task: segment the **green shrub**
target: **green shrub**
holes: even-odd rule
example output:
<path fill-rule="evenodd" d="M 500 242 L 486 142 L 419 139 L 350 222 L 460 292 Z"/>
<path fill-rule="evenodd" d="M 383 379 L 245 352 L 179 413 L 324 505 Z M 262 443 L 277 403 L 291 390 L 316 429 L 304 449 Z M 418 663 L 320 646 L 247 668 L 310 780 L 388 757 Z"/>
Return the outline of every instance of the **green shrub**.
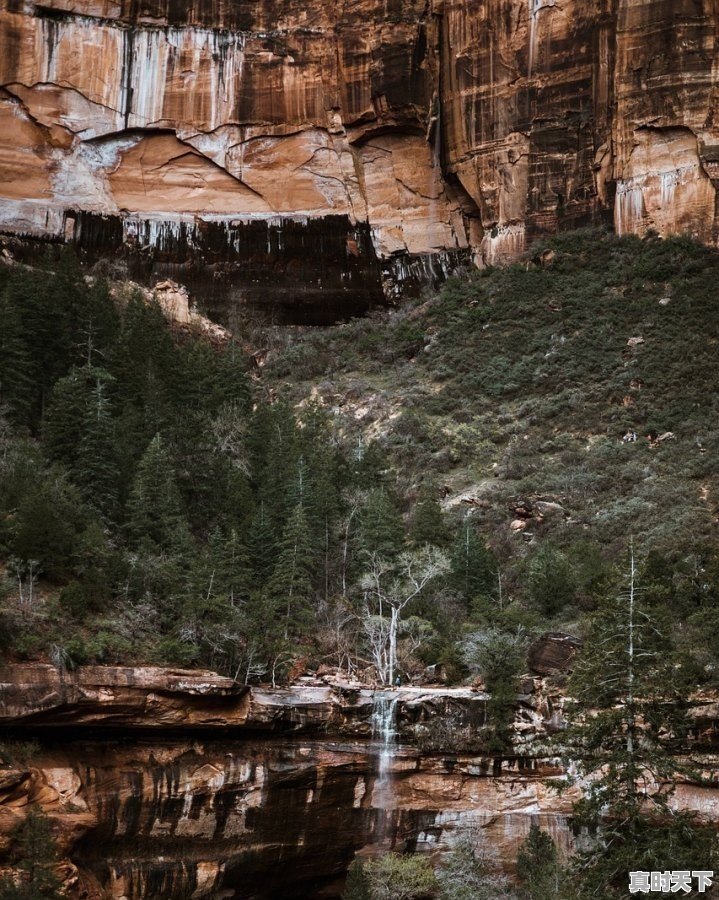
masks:
<path fill-rule="evenodd" d="M 411 855 L 399 855 L 391 853 L 374 859 L 353 863 L 344 896 L 344 900 L 430 900 L 435 894 L 437 886 L 436 878 L 430 861 L 426 857 Z"/>
<path fill-rule="evenodd" d="M 532 557 L 529 564 L 528 579 L 529 596 L 531 600 L 543 614 L 550 617 L 554 616 L 569 604 L 575 598 L 576 582 L 573 570 L 564 554 L 549 545 L 543 545 Z"/>

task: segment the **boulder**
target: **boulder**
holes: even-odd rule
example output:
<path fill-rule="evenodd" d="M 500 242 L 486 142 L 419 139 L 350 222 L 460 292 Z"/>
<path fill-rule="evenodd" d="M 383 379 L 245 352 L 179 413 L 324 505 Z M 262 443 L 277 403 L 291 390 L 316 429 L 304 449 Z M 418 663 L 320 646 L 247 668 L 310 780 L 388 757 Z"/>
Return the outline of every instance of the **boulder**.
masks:
<path fill-rule="evenodd" d="M 547 632 L 539 637 L 530 645 L 528 653 L 528 663 L 532 671 L 541 675 L 548 675 L 568 671 L 576 654 L 581 647 L 581 641 L 571 635 L 560 632 Z"/>

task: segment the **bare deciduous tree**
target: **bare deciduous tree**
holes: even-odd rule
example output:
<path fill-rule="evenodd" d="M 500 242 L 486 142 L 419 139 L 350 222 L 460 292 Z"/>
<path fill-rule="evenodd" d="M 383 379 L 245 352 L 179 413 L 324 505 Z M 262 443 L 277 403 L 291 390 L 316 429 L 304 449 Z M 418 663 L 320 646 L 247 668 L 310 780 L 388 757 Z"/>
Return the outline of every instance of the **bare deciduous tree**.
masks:
<path fill-rule="evenodd" d="M 17 580 L 19 605 L 24 612 L 31 612 L 34 604 L 34 588 L 39 576 L 41 569 L 39 560 L 33 559 L 20 559 L 12 556 L 8 563 L 8 567 Z"/>
<path fill-rule="evenodd" d="M 431 582 L 450 571 L 450 563 L 446 554 L 435 546 L 426 545 L 418 550 L 401 554 L 396 563 L 391 563 L 374 554 L 370 556 L 368 569 L 360 582 L 364 593 L 363 618 L 363 629 L 370 645 L 371 654 L 380 679 L 385 684 L 392 684 L 397 666 L 397 644 L 402 613 L 408 605 L 427 589 Z"/>

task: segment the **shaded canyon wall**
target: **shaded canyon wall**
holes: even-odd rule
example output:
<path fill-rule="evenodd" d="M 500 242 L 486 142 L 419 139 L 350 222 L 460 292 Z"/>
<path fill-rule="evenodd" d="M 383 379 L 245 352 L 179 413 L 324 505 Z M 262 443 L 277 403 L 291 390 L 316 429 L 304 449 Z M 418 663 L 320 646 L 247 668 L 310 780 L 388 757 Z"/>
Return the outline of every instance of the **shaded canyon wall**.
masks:
<path fill-rule="evenodd" d="M 466 837 L 499 864 L 510 868 L 532 822 L 549 831 L 563 850 L 574 842 L 567 820 L 574 792 L 558 796 L 547 782 L 564 777 L 559 761 L 550 755 L 548 739 L 561 723 L 561 693 L 543 678 L 525 678 L 515 715 L 512 755 L 490 755 L 480 749 L 487 694 L 466 688 L 408 687 L 390 693 L 396 699 L 398 744 L 391 760 L 389 785 L 379 771 L 379 748 L 372 734 L 373 692 L 362 685 L 308 679 L 288 689 L 246 688 L 212 673 L 147 668 L 87 667 L 65 674 L 49 666 L 28 664 L 7 667 L 0 672 L 0 737 L 39 741 L 31 757 L 0 766 L 0 868 L 6 863 L 14 829 L 34 803 L 50 816 L 64 863 L 63 873 L 72 898 L 145 900 L 223 897 L 260 899 L 337 897 L 353 855 L 391 848 L 438 854 Z M 696 740 L 710 766 L 715 760 L 718 713 L 716 701 L 706 698 L 696 705 Z M 712 787 L 681 784 L 674 801 L 719 821 L 719 792 Z"/>
<path fill-rule="evenodd" d="M 352 3 L 198 0 L 4 0 L 0 8 L 0 230 L 74 239 L 89 252 L 126 252 L 151 273 L 190 279 L 195 268 L 212 265 L 209 287 L 241 281 L 247 290 L 295 290 L 291 302 L 316 301 L 324 291 L 341 298 L 355 311 L 410 283 L 438 279 L 471 256 L 478 264 L 511 260 L 536 236 L 591 222 L 612 222 L 621 233 L 690 233 L 711 244 L 717 241 L 719 13 L 713 0 L 365 0 Z M 328 262 L 318 276 L 302 269 L 313 249 Z M 312 231 L 304 243 L 287 223 Z"/>
<path fill-rule="evenodd" d="M 28 664 L 6 667 L 0 674 L 0 738 L 39 741 L 31 758 L 0 767 L 0 868 L 14 828 L 32 804 L 39 804 L 52 820 L 73 897 L 184 900 L 190 897 L 287 898 L 337 897 L 354 853 L 376 852 L 379 847 L 435 853 L 470 835 L 500 862 L 511 862 L 532 821 L 542 824 L 566 847 L 572 839 L 566 821 L 571 799 L 556 797 L 544 780 L 562 775 L 556 761 L 531 747 L 557 725 L 556 710 L 537 682 L 529 679 L 517 713 L 517 754 L 505 759 L 481 753 L 475 738 L 484 723 L 486 694 L 468 689 L 405 688 L 395 692 L 399 742 L 390 762 L 391 783 L 380 777 L 379 747 L 372 734 L 373 691 L 358 684 L 308 682 L 287 689 L 247 688 L 212 673 L 88 666 L 73 673 L 60 673 L 50 666 Z"/>

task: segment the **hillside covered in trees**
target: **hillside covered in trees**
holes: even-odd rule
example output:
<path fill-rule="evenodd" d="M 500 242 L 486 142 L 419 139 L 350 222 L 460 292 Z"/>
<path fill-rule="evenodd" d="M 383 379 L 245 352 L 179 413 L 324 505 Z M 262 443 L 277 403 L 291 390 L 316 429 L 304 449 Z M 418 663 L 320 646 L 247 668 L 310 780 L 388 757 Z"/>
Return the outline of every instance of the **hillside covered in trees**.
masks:
<path fill-rule="evenodd" d="M 283 680 L 295 663 L 372 672 L 384 680 L 442 662 L 449 679 L 460 680 L 480 668 L 487 639 L 514 647 L 514 675 L 525 666 L 523 650 L 532 633 L 554 626 L 582 636 L 601 600 L 617 592 L 633 537 L 644 601 L 669 622 L 677 651 L 694 663 L 697 681 L 713 679 L 719 652 L 716 603 L 717 443 L 718 254 L 684 240 L 625 239 L 579 232 L 537 248 L 526 264 L 454 278 L 439 294 L 330 329 L 281 329 L 250 322 L 236 341 L 210 342 L 203 334 L 169 325 L 157 304 L 84 274 L 70 254 L 51 255 L 34 269 L 16 265 L 2 268 L 0 543 L 4 562 L 2 651 L 11 659 L 49 658 L 68 668 L 87 662 L 148 662 L 212 667 L 241 679 Z M 248 351 L 262 346 L 264 366 L 251 369 Z"/>
<path fill-rule="evenodd" d="M 691 736 L 686 707 L 693 691 L 716 688 L 719 658 L 717 449 L 717 371 L 719 254 L 685 240 L 623 239 L 596 232 L 578 232 L 537 246 L 521 265 L 466 274 L 407 305 L 329 328 L 281 328 L 249 318 L 233 339 L 170 321 L 146 291 L 84 271 L 73 254 L 51 251 L 32 268 L 12 262 L 0 269 L 0 454 L 1 652 L 6 661 L 41 660 L 68 671 L 89 663 L 210 667 L 241 682 L 286 683 L 295 673 L 327 667 L 378 685 L 426 676 L 427 665 L 452 684 L 480 677 L 490 696 L 479 748 L 490 755 L 511 752 L 513 708 L 532 639 L 550 628 L 586 641 L 566 690 L 574 699 L 558 748 L 593 785 L 575 807 L 575 827 L 603 828 L 604 840 L 590 845 L 571 873 L 563 868 L 548 837 L 534 828 L 518 859 L 521 897 L 623 896 L 627 868 L 680 855 L 687 864 L 706 868 L 716 852 L 714 833 L 669 810 L 665 785 L 690 774 L 682 755 Z M 347 898 L 377 898 L 409 883 L 407 897 L 514 897 L 465 846 L 435 873 L 425 860 L 387 857 L 353 866 Z M 638 772 L 654 772 L 656 788 L 637 789 Z"/>

